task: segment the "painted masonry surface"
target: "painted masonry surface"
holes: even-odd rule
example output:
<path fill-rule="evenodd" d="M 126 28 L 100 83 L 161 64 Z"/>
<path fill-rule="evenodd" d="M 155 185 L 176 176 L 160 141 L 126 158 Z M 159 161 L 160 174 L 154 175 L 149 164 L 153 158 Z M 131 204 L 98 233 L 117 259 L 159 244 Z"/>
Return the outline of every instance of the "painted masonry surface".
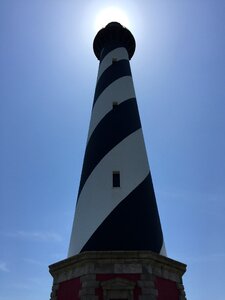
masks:
<path fill-rule="evenodd" d="M 157 205 L 145 146 L 129 62 L 135 52 L 135 40 L 130 31 L 116 22 L 112 22 L 98 32 L 94 40 L 94 53 L 100 62 L 84 159 L 68 255 L 67 259 L 54 264 L 49 267 L 53 280 L 51 300 L 182 300 L 186 299 L 182 281 L 182 277 L 186 269 L 186 265 L 167 258 Z"/>

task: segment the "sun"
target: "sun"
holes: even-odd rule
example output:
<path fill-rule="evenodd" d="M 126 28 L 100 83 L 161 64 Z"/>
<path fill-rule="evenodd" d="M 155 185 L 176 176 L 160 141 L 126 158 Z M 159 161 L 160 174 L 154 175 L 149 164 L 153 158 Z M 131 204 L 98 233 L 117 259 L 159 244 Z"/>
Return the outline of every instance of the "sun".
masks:
<path fill-rule="evenodd" d="M 94 28 L 95 26 L 95 31 L 97 31 L 104 27 L 110 22 L 111 22 L 115 21 L 120 23 L 125 27 L 129 28 L 130 25 L 128 17 L 125 12 L 121 9 L 120 8 L 111 6 L 104 9 L 99 12 L 95 19 Z"/>

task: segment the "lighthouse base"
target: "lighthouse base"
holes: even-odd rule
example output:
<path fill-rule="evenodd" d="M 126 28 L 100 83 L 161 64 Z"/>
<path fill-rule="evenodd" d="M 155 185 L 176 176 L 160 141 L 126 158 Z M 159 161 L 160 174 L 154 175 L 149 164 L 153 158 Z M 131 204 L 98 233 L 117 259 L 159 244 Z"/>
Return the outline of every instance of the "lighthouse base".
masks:
<path fill-rule="evenodd" d="M 53 285 L 50 300 L 186 300 L 183 283 L 182 282 L 182 277 L 186 270 L 186 265 L 168 258 L 149 251 L 96 251 L 91 252 L 84 252 L 56 263 L 49 266 L 49 270 L 53 278 Z"/>

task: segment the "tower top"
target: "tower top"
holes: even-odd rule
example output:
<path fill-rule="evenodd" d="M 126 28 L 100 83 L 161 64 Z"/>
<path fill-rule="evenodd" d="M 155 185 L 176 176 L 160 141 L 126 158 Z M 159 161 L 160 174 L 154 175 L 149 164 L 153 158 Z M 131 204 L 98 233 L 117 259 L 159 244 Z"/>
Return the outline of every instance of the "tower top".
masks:
<path fill-rule="evenodd" d="M 128 52 L 129 58 L 130 59 L 131 59 L 134 53 L 136 44 L 135 45 L 135 40 L 132 34 L 127 28 L 123 27 L 120 23 L 116 22 L 111 22 L 104 28 L 99 31 L 96 36 L 94 40 L 93 45 L 94 52 L 96 56 L 99 60 L 101 60 L 102 52 L 103 49 L 107 47 L 114 48 L 112 47 L 120 45 L 124 47 L 125 47 Z"/>

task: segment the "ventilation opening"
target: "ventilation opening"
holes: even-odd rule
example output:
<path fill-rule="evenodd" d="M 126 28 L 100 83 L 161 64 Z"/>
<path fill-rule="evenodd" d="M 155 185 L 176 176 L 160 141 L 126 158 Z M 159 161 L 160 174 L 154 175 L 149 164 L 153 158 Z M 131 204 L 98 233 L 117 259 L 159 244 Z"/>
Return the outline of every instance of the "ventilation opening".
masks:
<path fill-rule="evenodd" d="M 120 172 L 118 171 L 113 171 L 112 178 L 113 187 L 120 187 Z"/>
<path fill-rule="evenodd" d="M 112 104 L 112 108 L 115 109 L 117 108 L 119 104 L 117 103 L 119 102 L 114 101 Z"/>
<path fill-rule="evenodd" d="M 117 58 L 112 58 L 112 63 L 116 63 L 117 62 Z"/>

